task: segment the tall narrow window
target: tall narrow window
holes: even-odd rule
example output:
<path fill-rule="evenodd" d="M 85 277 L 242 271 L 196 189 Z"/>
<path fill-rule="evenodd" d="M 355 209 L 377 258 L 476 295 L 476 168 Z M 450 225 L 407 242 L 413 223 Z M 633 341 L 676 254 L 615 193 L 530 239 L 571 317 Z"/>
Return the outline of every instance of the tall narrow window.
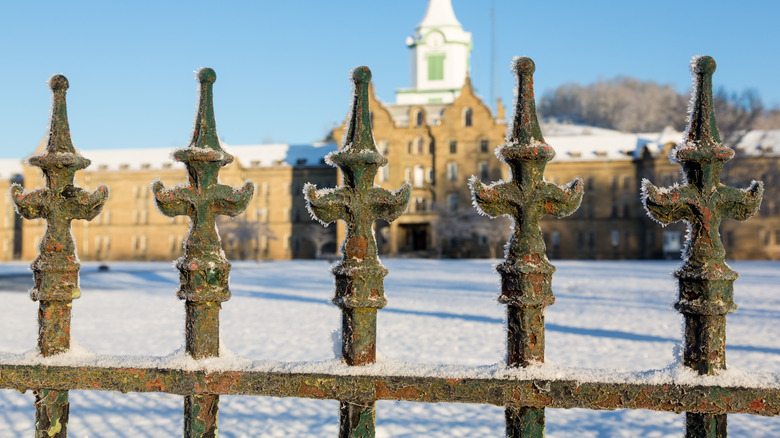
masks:
<path fill-rule="evenodd" d="M 471 108 L 467 108 L 464 112 L 464 126 L 467 127 L 471 127 L 473 123 L 473 112 Z"/>
<path fill-rule="evenodd" d="M 484 139 L 481 139 L 479 143 L 479 152 L 482 153 L 487 153 L 489 149 L 489 144 L 488 140 Z"/>
<path fill-rule="evenodd" d="M 457 153 L 457 141 L 455 140 L 450 140 L 449 145 L 449 150 L 451 154 L 453 154 Z"/>
<path fill-rule="evenodd" d="M 489 166 L 487 162 L 481 162 L 479 163 L 478 164 L 478 172 L 482 181 L 486 181 L 490 178 L 489 171 Z"/>
<path fill-rule="evenodd" d="M 415 120 L 416 126 L 422 126 L 423 124 L 423 112 L 418 110 L 416 113 L 416 122 Z"/>
<path fill-rule="evenodd" d="M 447 164 L 447 176 L 449 181 L 456 181 L 458 177 L 458 164 L 454 162 L 451 162 Z"/>
<path fill-rule="evenodd" d="M 427 59 L 428 61 L 428 80 L 444 80 L 444 55 L 442 54 L 440 55 L 428 55 Z"/>

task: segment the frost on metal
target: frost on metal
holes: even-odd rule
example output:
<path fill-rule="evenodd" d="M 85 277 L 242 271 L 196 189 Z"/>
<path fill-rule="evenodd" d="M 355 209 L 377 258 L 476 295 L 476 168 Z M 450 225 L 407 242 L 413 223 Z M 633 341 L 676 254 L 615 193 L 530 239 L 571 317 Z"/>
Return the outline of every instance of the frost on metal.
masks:
<path fill-rule="evenodd" d="M 376 362 L 376 323 L 377 311 L 386 305 L 383 282 L 387 272 L 378 259 L 376 243 L 372 225 L 377 218 L 392 222 L 406 210 L 412 187 L 407 183 L 399 190 L 392 192 L 373 185 L 378 168 L 387 164 L 387 159 L 377 151 L 372 134 L 368 98 L 371 73 L 367 67 L 359 67 L 352 71 L 354 95 L 349 124 L 343 143 L 344 147 L 328 156 L 326 162 L 341 169 L 344 184 L 336 189 L 317 190 L 315 185 L 307 184 L 304 193 L 310 214 L 324 225 L 342 219 L 347 225 L 346 238 L 341 248 L 342 259 L 333 269 L 336 285 L 336 293 L 333 302 L 342 309 L 342 358 L 349 365 L 364 365 Z M 340 401 L 340 436 L 374 436 L 375 421 L 374 412 L 374 400 L 354 397 Z"/>
<path fill-rule="evenodd" d="M 688 117 L 688 124 L 683 142 L 671 152 L 672 160 L 680 164 L 684 175 L 684 185 L 661 189 L 645 180 L 642 185 L 642 200 L 651 217 L 663 224 L 685 221 L 688 231 L 682 266 L 674 273 L 678 280 L 679 298 L 674 307 L 684 315 L 685 323 L 684 365 L 703 375 L 711 375 L 725 369 L 726 315 L 735 311 L 737 307 L 733 300 L 733 284 L 739 275 L 725 263 L 725 250 L 718 230 L 722 219 L 746 220 L 758 211 L 763 193 L 763 183 L 755 181 L 747 189 L 739 189 L 723 185 L 720 181 L 723 165 L 734 156 L 734 151 L 722 144 L 714 112 L 712 93 L 712 76 L 716 69 L 715 61 L 709 56 L 694 57 L 691 70 L 695 80 Z M 687 414 L 686 424 L 689 436 L 714 436 L 726 428 L 726 415 Z"/>
<path fill-rule="evenodd" d="M 70 349 L 71 301 L 80 297 L 79 280 L 80 267 L 71 230 L 71 222 L 76 219 L 91 220 L 100 213 L 108 196 L 108 188 L 102 185 L 90 193 L 74 184 L 75 172 L 89 166 L 90 162 L 76 151 L 72 143 L 67 115 L 66 94 L 69 84 L 64 75 L 54 75 L 48 82 L 53 93 L 53 103 L 47 147 L 43 152 L 29 157 L 28 164 L 38 167 L 42 170 L 46 181 L 46 188 L 28 191 L 15 184 L 11 187 L 11 196 L 18 213 L 27 219 L 45 219 L 47 224 L 39 249 L 39 254 L 31 266 L 34 278 L 34 286 L 31 292 L 31 299 L 39 301 L 39 323 L 38 352 L 45 357 L 66 352 Z M 36 392 L 36 436 L 66 437 L 69 408 L 68 391 L 42 389 Z"/>
<path fill-rule="evenodd" d="M 220 347 L 219 336 L 219 311 L 222 303 L 230 298 L 228 286 L 230 264 L 224 256 L 215 221 L 220 214 L 234 217 L 243 212 L 253 196 L 254 186 L 248 180 L 242 188 L 235 188 L 219 183 L 218 175 L 220 168 L 233 161 L 233 157 L 222 149 L 217 136 L 213 105 L 213 85 L 217 76 L 212 69 L 204 68 L 199 70 L 200 97 L 192 140 L 189 147 L 175 151 L 172 158 L 185 164 L 189 178 L 189 183 L 166 189 L 160 181 L 153 182 L 152 189 L 158 209 L 167 216 L 187 215 L 192 220 L 185 243 L 185 253 L 176 263 L 180 276 L 180 289 L 177 296 L 186 301 L 186 322 L 185 347 L 188 354 L 195 359 L 219 356 Z M 185 419 L 184 423 L 185 437 L 216 436 L 217 424 L 218 396 L 211 394 L 186 396 L 184 404 Z"/>
<path fill-rule="evenodd" d="M 536 114 L 533 85 L 534 62 L 529 58 L 517 58 L 513 64 L 517 79 L 516 105 L 514 119 L 505 145 L 496 150 L 499 159 L 510 167 L 512 179 L 485 186 L 473 175 L 469 184 L 475 206 L 479 212 L 494 218 L 505 214 L 513 219 L 513 231 L 506 248 L 505 261 L 496 267 L 501 276 L 501 294 L 499 301 L 507 305 L 507 364 L 512 367 L 526 367 L 544 362 L 545 308 L 555 302 L 551 287 L 552 275 L 556 270 L 547 258 L 539 221 L 546 213 L 561 217 L 574 213 L 581 203 L 583 192 L 582 179 L 577 179 L 563 187 L 544 181 L 543 173 L 547 162 L 555 156 L 554 150 L 544 141 Z M 542 408 L 525 406 L 506 406 L 506 436 L 544 436 L 545 413 Z"/>
<path fill-rule="evenodd" d="M 343 309 L 343 357 L 351 366 L 375 362 L 375 326 L 376 310 L 384 307 L 386 303 L 383 284 L 387 271 L 379 262 L 372 224 L 377 218 L 391 222 L 403 213 L 409 201 L 411 186 L 407 184 L 397 191 L 391 192 L 373 184 L 378 168 L 387 164 L 387 159 L 377 151 L 370 125 L 370 114 L 368 106 L 368 89 L 372 72 L 366 67 L 357 67 L 352 74 L 354 89 L 354 100 L 343 148 L 329 155 L 329 161 L 341 170 L 345 184 L 335 189 L 318 189 L 312 184 L 307 184 L 304 193 L 311 216 L 325 224 L 341 219 L 347 224 L 347 234 L 342 249 L 342 260 L 332 269 L 336 279 L 336 296 L 332 302 Z"/>
<path fill-rule="evenodd" d="M 475 176 L 469 181 L 475 205 L 480 212 L 491 217 L 506 215 L 514 220 L 512 236 L 508 242 L 505 261 L 497 267 L 502 279 L 502 294 L 498 301 L 510 305 L 510 315 L 513 308 L 536 309 L 538 314 L 531 319 L 522 323 L 523 328 L 513 326 L 515 318 L 509 317 L 509 364 L 525 366 L 533 362 L 544 362 L 544 337 L 543 308 L 554 303 L 551 287 L 551 278 L 555 268 L 547 259 L 539 221 L 543 215 L 550 214 L 561 217 L 571 214 L 579 207 L 583 194 L 582 180 L 578 179 L 565 186 L 560 186 L 544 181 L 543 175 L 545 166 L 555 155 L 554 150 L 544 142 L 536 113 L 533 89 L 533 73 L 536 67 L 530 58 L 518 58 L 513 65 L 516 73 L 518 92 L 513 126 L 506 145 L 499 148 L 500 159 L 509 165 L 512 175 L 510 181 L 501 181 L 485 187 Z M 520 332 L 513 333 L 514 328 Z"/>

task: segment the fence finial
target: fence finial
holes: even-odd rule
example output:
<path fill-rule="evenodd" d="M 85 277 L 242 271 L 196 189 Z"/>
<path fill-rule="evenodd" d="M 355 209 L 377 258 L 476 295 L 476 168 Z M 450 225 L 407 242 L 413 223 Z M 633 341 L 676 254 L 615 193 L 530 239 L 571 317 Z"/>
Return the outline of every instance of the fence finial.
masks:
<path fill-rule="evenodd" d="M 196 303 L 212 303 L 217 310 L 220 303 L 229 299 L 228 280 L 230 265 L 222 253 L 221 243 L 214 220 L 220 215 L 235 216 L 243 212 L 253 195 L 254 187 L 248 180 L 242 188 L 235 189 L 218 182 L 218 175 L 221 167 L 232 161 L 233 157 L 222 150 L 217 139 L 212 97 L 212 86 L 217 76 L 212 69 L 204 68 L 198 74 L 200 85 L 200 98 L 193 137 L 189 147 L 174 152 L 174 158 L 187 166 L 190 182 L 189 186 L 181 185 L 168 189 L 159 181 L 154 182 L 152 188 L 157 206 L 164 215 L 171 217 L 186 215 L 190 217 L 192 223 L 185 244 L 185 254 L 177 263 L 180 274 L 181 287 L 178 296 L 187 302 L 189 308 Z M 196 358 L 218 355 L 219 338 L 205 326 L 197 327 L 188 325 L 188 338 L 187 351 Z"/>
<path fill-rule="evenodd" d="M 693 59 L 691 65 L 691 72 L 694 77 L 694 81 L 688 127 L 686 131 L 685 140 L 689 142 L 699 142 L 705 145 L 721 143 L 721 139 L 714 112 L 713 87 L 713 75 L 716 69 L 716 64 L 713 58 L 709 56 L 700 56 Z"/>
<path fill-rule="evenodd" d="M 528 57 L 516 58 L 512 65 L 517 79 L 517 97 L 516 108 L 509 142 L 514 141 L 520 144 L 528 144 L 534 142 L 544 143 L 544 141 L 538 121 L 535 102 L 533 83 L 533 75 L 535 71 L 535 63 Z"/>
<path fill-rule="evenodd" d="M 91 220 L 101 211 L 108 196 L 108 188 L 102 185 L 90 193 L 74 184 L 75 172 L 88 166 L 91 162 L 76 152 L 71 139 L 65 99 L 68 81 L 62 74 L 51 77 L 49 85 L 53 93 L 53 103 L 48 142 L 45 150 L 28 158 L 28 164 L 42 168 L 46 181 L 46 188 L 26 192 L 18 183 L 11 187 L 11 197 L 19 214 L 28 219 L 45 219 L 47 223 L 39 248 L 39 254 L 32 264 L 34 286 L 31 292 L 31 299 L 40 301 L 38 316 L 39 327 L 38 348 L 43 357 L 65 352 L 70 349 L 70 331 L 72 300 L 80 298 L 79 279 L 80 266 L 71 230 L 71 222 L 75 219 Z M 41 389 L 36 391 L 36 436 L 66 437 L 69 411 L 68 390 Z"/>
<path fill-rule="evenodd" d="M 34 300 L 40 300 L 42 306 L 55 302 L 68 303 L 81 295 L 78 286 L 78 273 L 80 268 L 71 231 L 71 221 L 75 219 L 90 220 L 100 213 L 108 196 L 108 187 L 101 185 L 92 193 L 74 185 L 75 172 L 88 166 L 91 162 L 75 151 L 70 136 L 65 96 L 68 85 L 67 79 L 60 74 L 50 79 L 50 86 L 54 95 L 48 143 L 45 150 L 28 158 L 28 164 L 41 168 L 46 180 L 46 188 L 27 192 L 18 184 L 12 185 L 11 194 L 17 210 L 26 219 L 45 219 L 47 224 L 39 249 L 39 254 L 31 266 L 34 274 L 35 285 L 31 295 Z M 39 347 L 43 355 L 55 354 L 69 349 L 69 322 L 67 326 L 51 327 L 57 333 L 41 330 L 39 340 Z M 52 324 L 52 320 L 42 319 L 41 324 Z"/>
<path fill-rule="evenodd" d="M 376 243 L 371 226 L 376 219 L 392 221 L 402 214 L 408 204 L 411 188 L 407 182 L 399 191 L 392 192 L 373 185 L 378 168 L 387 164 L 387 160 L 376 150 L 371 129 L 368 102 L 368 89 L 371 73 L 368 67 L 358 67 L 353 71 L 352 78 L 355 85 L 352 112 L 343 148 L 329 155 L 328 160 L 339 167 L 344 177 L 344 185 L 334 190 L 328 189 L 317 190 L 315 185 L 307 184 L 304 191 L 308 207 L 313 216 L 326 224 L 341 219 L 347 223 L 347 236 L 342 248 L 342 260 L 333 270 L 336 280 L 336 296 L 333 302 L 344 310 L 346 320 L 350 311 L 372 309 L 375 322 L 376 310 L 385 306 L 383 279 L 388 272 L 378 260 Z M 345 332 L 343 346 L 344 359 L 352 366 L 375 361 L 375 333 L 371 343 L 369 337 Z"/>

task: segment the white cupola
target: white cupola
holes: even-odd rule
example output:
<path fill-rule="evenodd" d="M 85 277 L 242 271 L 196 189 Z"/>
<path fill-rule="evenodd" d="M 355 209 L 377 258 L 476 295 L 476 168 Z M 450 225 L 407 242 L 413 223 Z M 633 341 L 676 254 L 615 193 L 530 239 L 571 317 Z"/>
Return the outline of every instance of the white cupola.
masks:
<path fill-rule="evenodd" d="M 456 98 L 468 75 L 472 42 L 471 32 L 465 32 L 456 17 L 450 0 L 429 0 L 427 11 L 422 21 L 417 25 L 414 35 L 407 37 L 407 45 L 411 50 L 411 88 L 396 90 L 398 104 L 450 103 Z"/>

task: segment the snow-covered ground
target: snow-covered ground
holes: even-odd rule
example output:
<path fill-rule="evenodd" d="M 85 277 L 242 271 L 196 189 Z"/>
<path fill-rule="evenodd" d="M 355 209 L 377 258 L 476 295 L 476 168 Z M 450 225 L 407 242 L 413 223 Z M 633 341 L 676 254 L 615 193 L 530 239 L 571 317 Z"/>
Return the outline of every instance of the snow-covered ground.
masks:
<path fill-rule="evenodd" d="M 677 267 L 677 262 L 598 262 L 552 261 L 559 268 L 552 281 L 557 302 L 547 310 L 547 362 L 558 366 L 634 370 L 662 369 L 675 361 L 675 350 L 681 343 L 682 317 L 670 307 L 676 298 L 676 284 L 670 274 Z M 378 347 L 381 361 L 485 365 L 503 363 L 505 351 L 504 306 L 497 303 L 498 277 L 489 260 L 446 261 L 396 259 L 383 261 L 390 271 L 385 283 L 389 305 L 379 312 Z M 317 261 L 234 263 L 231 279 L 232 298 L 222 306 L 221 331 L 224 346 L 237 355 L 256 360 L 296 361 L 324 361 L 334 359 L 332 335 L 340 325 L 340 310 L 328 302 L 333 294 L 333 279 L 325 262 Z M 110 272 L 99 272 L 95 264 L 85 263 L 82 269 L 82 297 L 74 302 L 72 334 L 79 346 L 104 355 L 169 355 L 183 345 L 184 305 L 174 295 L 179 275 L 169 263 L 112 263 Z M 731 266 L 742 275 L 735 285 L 735 300 L 741 308 L 727 319 L 727 356 L 729 367 L 745 371 L 780 373 L 780 337 L 776 336 L 780 313 L 780 262 L 732 262 Z M 164 437 L 181 435 L 182 397 L 163 394 L 126 394 L 90 391 L 72 391 L 69 433 L 73 437 Z M 337 436 L 339 403 L 332 401 L 226 396 L 220 398 L 219 429 L 222 437 Z M 491 406 L 377 402 L 377 437 L 503 437 L 503 408 Z M 603 412 L 547 409 L 547 437 L 680 437 L 683 426 L 682 415 L 644 411 Z M 0 286 L 0 348 L 3 353 L 22 353 L 35 348 L 37 333 L 37 304 L 11 286 Z M 0 437 L 32 436 L 34 425 L 33 394 L 0 390 Z M 728 418 L 730 436 L 780 437 L 780 419 L 731 414 Z M 8 275 L 29 273 L 25 264 L 4 264 L 0 266 L 0 285 Z"/>

